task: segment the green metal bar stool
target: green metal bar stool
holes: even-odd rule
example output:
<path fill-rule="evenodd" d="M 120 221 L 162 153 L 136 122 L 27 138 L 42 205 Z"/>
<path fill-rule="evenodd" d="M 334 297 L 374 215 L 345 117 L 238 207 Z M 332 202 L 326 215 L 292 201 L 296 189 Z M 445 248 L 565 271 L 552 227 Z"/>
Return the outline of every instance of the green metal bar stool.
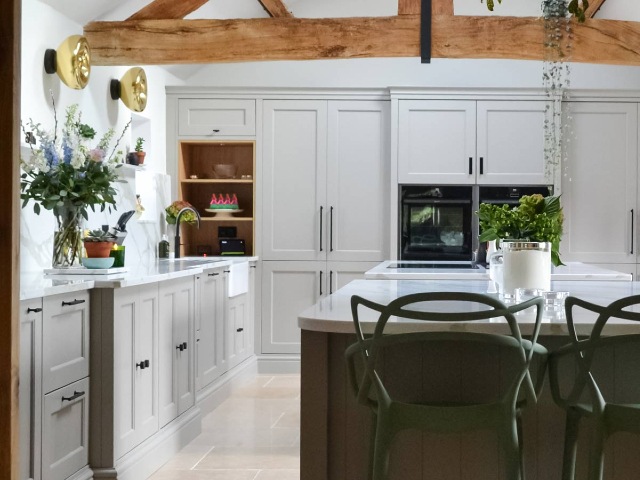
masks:
<path fill-rule="evenodd" d="M 565 305 L 568 328 L 571 342 L 550 354 L 549 361 L 549 373 L 551 392 L 555 403 L 566 410 L 566 417 L 562 480 L 573 480 L 575 476 L 576 453 L 581 420 L 588 417 L 593 420 L 594 426 L 590 441 L 588 480 L 601 480 L 603 475 L 604 455 L 604 443 L 609 436 L 617 432 L 627 432 L 640 434 L 640 404 L 626 404 L 614 403 L 606 399 L 598 385 L 592 371 L 599 352 L 607 348 L 636 344 L 640 346 L 640 334 L 601 337 L 603 330 L 608 321 L 613 318 L 636 321 L 640 322 L 640 313 L 624 310 L 640 304 L 640 294 L 620 299 L 606 306 L 601 306 L 570 296 L 566 300 Z M 586 338 L 580 339 L 577 334 L 574 316 L 574 306 L 598 314 L 590 335 Z M 575 362 L 574 375 L 567 386 L 560 380 L 560 373 L 563 363 L 568 360 Z"/>
<path fill-rule="evenodd" d="M 374 412 L 370 458 L 370 477 L 374 480 L 386 480 L 388 476 L 390 449 L 396 434 L 402 430 L 411 429 L 437 433 L 453 433 L 492 429 L 497 433 L 499 445 L 506 461 L 506 479 L 515 480 L 524 479 L 520 412 L 525 406 L 535 404 L 541 388 L 546 367 L 547 350 L 537 342 L 541 324 L 543 303 L 540 297 L 508 307 L 500 301 L 487 295 L 458 292 L 439 292 L 405 295 L 384 306 L 355 295 L 350 299 L 357 340 L 345 352 L 349 382 L 359 403 L 368 407 Z M 487 347 L 508 353 L 511 364 L 505 388 L 490 402 L 428 402 L 412 403 L 396 399 L 386 386 L 384 378 L 379 368 L 379 359 L 389 347 L 405 348 L 416 342 L 433 352 L 454 341 L 456 346 L 479 348 Z M 482 322 L 501 317 L 505 319 L 510 333 L 505 335 L 462 331 L 451 331 L 441 323 Z M 392 317 L 431 324 L 413 333 L 385 334 L 385 328 Z M 530 339 L 523 339 L 514 313 L 535 307 L 535 318 Z M 364 334 L 358 310 L 363 307 L 379 312 L 374 334 Z M 540 360 L 534 381 L 530 375 L 534 353 Z M 470 364 L 461 367 L 475 373 L 478 365 Z M 448 368 L 452 365 L 428 365 L 434 368 Z"/>

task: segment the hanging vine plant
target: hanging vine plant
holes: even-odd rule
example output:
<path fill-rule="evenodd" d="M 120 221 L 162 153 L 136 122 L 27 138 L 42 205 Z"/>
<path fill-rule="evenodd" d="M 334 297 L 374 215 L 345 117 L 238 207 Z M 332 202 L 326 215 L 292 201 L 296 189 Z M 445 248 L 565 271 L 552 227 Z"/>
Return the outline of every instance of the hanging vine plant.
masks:
<path fill-rule="evenodd" d="M 543 12 L 545 8 L 545 3 L 564 3 L 564 10 L 576 17 L 579 22 L 584 22 L 586 17 L 585 18 L 585 13 L 589 6 L 588 0 L 571 0 L 568 4 L 564 1 L 559 1 L 557 2 L 553 1 L 543 0 Z M 486 4 L 489 11 L 493 11 L 495 5 L 494 0 L 487 0 Z M 498 4 L 502 4 L 502 0 L 498 0 Z M 482 4 L 484 0 L 481 0 Z"/>

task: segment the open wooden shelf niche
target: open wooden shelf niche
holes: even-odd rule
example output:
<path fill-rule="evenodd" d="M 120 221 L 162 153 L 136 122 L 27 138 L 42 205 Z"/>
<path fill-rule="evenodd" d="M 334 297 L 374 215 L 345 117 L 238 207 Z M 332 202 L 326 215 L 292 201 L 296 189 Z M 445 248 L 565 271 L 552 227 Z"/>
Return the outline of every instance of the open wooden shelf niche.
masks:
<path fill-rule="evenodd" d="M 245 240 L 247 255 L 254 255 L 255 170 L 255 141 L 179 141 L 178 184 L 178 193 L 180 198 L 190 203 L 198 210 L 202 219 L 199 229 L 194 226 L 183 225 L 181 229 L 182 243 L 182 255 L 200 255 L 203 249 L 209 248 L 212 255 L 220 255 L 218 231 L 219 227 L 232 226 L 237 228 L 237 237 Z M 241 212 L 230 217 L 220 218 L 206 211 L 214 194 L 236 194 Z M 234 178 L 226 179 L 216 178 L 212 167 L 217 164 L 233 164 L 238 168 Z"/>

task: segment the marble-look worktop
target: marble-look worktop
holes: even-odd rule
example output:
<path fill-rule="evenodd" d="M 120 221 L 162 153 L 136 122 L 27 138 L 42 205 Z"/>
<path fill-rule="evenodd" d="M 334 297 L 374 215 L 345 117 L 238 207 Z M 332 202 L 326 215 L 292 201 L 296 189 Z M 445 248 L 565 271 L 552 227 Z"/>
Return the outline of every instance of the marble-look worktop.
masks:
<path fill-rule="evenodd" d="M 51 295 L 95 288 L 121 288 L 156 282 L 198 274 L 209 268 L 228 266 L 237 263 L 257 260 L 257 257 L 184 257 L 177 259 L 159 259 L 153 264 L 145 266 L 127 265 L 127 272 L 108 274 L 94 274 L 44 275 L 42 271 L 21 272 L 20 279 L 20 301 Z"/>
<path fill-rule="evenodd" d="M 480 265 L 476 268 L 400 268 L 398 264 L 416 265 L 434 262 L 416 261 L 404 261 L 390 260 L 381 263 L 365 273 L 365 278 L 369 279 L 442 280 L 489 280 L 489 270 Z M 579 280 L 602 281 L 632 281 L 631 274 L 620 272 L 578 262 L 567 262 L 564 266 L 552 267 L 551 280 L 564 280 L 568 281 Z M 442 262 L 452 264 L 457 262 Z M 459 262 L 462 263 L 469 264 L 469 262 Z"/>
<path fill-rule="evenodd" d="M 487 294 L 497 297 L 497 294 L 488 294 L 490 282 L 485 280 L 355 280 L 301 313 L 298 320 L 299 327 L 304 330 L 338 333 L 354 333 L 350 301 L 352 295 L 358 295 L 384 305 L 401 296 L 420 292 L 457 291 Z M 640 282 L 602 281 L 553 281 L 551 287 L 553 291 L 567 291 L 571 294 L 597 304 L 605 305 L 622 297 L 640 294 Z M 445 328 L 479 332 L 508 333 L 508 326 L 502 318 L 489 321 L 445 324 Z M 563 308 L 546 310 L 540 335 L 567 335 L 567 328 Z M 443 324 L 392 319 L 387 326 L 386 332 L 393 333 L 434 329 L 442 329 Z M 631 321 L 621 320 L 612 320 L 605 329 L 605 335 L 640 333 L 640 324 Z M 582 334 L 590 333 L 595 317 L 580 309 L 576 309 L 577 331 Z M 372 333 L 377 317 L 376 312 L 361 308 L 361 319 L 364 331 Z M 533 320 L 532 310 L 519 313 L 517 317 L 523 334 L 530 333 Z M 454 305 L 450 303 L 440 308 L 453 309 Z"/>

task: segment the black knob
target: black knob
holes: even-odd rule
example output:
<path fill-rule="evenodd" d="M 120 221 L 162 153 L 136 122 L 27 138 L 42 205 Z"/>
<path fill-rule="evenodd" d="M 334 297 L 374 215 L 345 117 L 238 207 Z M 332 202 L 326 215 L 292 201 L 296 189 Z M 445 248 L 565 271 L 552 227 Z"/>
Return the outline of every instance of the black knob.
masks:
<path fill-rule="evenodd" d="M 242 332 L 243 330 L 243 328 L 241 327 L 237 329 L 237 332 Z"/>
<path fill-rule="evenodd" d="M 145 360 L 144 362 L 145 368 L 149 368 L 150 367 L 150 363 L 149 360 Z"/>
<path fill-rule="evenodd" d="M 179 344 L 181 345 L 176 346 L 176 350 L 177 349 L 181 351 L 185 350 L 184 349 L 184 345 L 183 344 Z"/>
<path fill-rule="evenodd" d="M 182 345 L 184 350 L 187 350 L 187 342 L 183 342 L 183 343 Z"/>
<path fill-rule="evenodd" d="M 145 366 L 145 362 L 143 361 L 139 362 L 141 363 L 136 363 L 136 367 L 138 368 L 138 366 L 141 370 L 146 368 Z"/>

